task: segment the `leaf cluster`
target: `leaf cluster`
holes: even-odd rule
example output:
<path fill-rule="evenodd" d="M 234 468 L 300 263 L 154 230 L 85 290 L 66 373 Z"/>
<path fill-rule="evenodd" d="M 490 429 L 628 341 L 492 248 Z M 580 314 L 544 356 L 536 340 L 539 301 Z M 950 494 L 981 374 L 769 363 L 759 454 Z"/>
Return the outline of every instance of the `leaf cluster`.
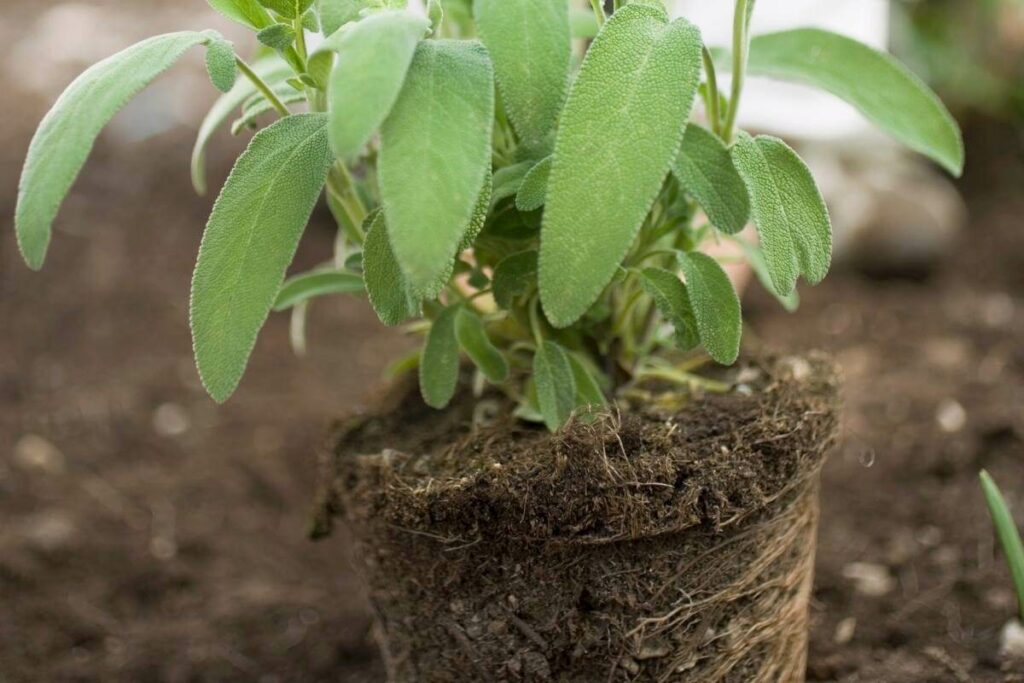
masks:
<path fill-rule="evenodd" d="M 441 409 L 453 399 L 464 363 L 475 367 L 477 389 L 490 383 L 518 402 L 518 415 L 556 429 L 573 415 L 659 382 L 712 386 L 690 371 L 705 357 L 729 365 L 739 354 L 742 329 L 740 300 L 711 245 L 728 239 L 786 308 L 795 308 L 797 280 L 818 283 L 828 272 L 833 247 L 828 212 L 808 167 L 784 141 L 735 129 L 746 73 L 808 83 L 846 99 L 896 139 L 959 174 L 964 150 L 957 127 L 940 101 L 893 58 L 841 36 L 812 28 L 750 37 L 751 0 L 737 0 L 731 92 L 719 92 L 715 53 L 686 18 L 672 20 L 658 0 L 617 1 L 610 17 L 595 2 L 585 9 L 564 0 L 431 0 L 423 17 L 402 0 L 208 0 L 215 10 L 252 30 L 259 48 L 250 65 L 216 32 L 184 32 L 155 37 L 95 65 L 72 84 L 43 121 L 30 147 L 15 217 L 19 246 L 30 267 L 41 267 L 58 211 L 104 125 L 134 96 L 193 47 L 205 46 L 211 82 L 224 93 L 203 121 L 193 155 L 192 176 L 198 192 L 206 191 L 205 152 L 210 139 L 235 116 L 231 132 L 259 129 L 220 190 L 202 241 L 190 299 L 195 357 L 203 383 L 216 401 L 226 400 L 238 386 L 260 330 L 271 311 L 304 311 L 317 299 L 330 295 L 364 295 L 383 323 L 423 337 L 415 362 L 426 403 Z M 322 267 L 285 279 L 301 236 L 321 196 L 339 223 L 336 247 Z M 306 39 L 314 31 L 324 34 L 315 50 Z M 759 240 L 743 234 L 752 222 Z"/>

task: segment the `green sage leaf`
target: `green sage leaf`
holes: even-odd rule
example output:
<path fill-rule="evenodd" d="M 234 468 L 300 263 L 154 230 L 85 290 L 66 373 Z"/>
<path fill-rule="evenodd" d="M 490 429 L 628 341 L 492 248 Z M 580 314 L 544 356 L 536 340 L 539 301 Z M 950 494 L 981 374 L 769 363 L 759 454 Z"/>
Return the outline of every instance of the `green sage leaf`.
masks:
<path fill-rule="evenodd" d="M 460 252 L 470 248 L 482 231 L 486 224 L 490 209 L 493 190 L 493 172 L 488 164 L 482 189 L 478 196 L 469 228 L 463 236 L 459 248 Z"/>
<path fill-rule="evenodd" d="M 587 409 L 603 408 L 607 406 L 607 400 L 599 383 L 590 369 L 573 353 L 568 354 L 577 390 L 577 407 Z"/>
<path fill-rule="evenodd" d="M 535 282 L 538 268 L 538 252 L 530 250 L 511 255 L 502 260 L 496 267 L 493 275 L 492 284 L 494 299 L 499 306 L 506 310 L 511 309 L 516 298 L 526 293 Z"/>
<path fill-rule="evenodd" d="M 510 197 L 515 197 L 520 190 L 526 175 L 535 166 L 535 162 L 525 161 L 501 168 L 493 173 L 493 188 L 491 202 L 492 207 L 501 201 Z"/>
<path fill-rule="evenodd" d="M 469 227 L 491 158 L 491 132 L 494 108 L 493 70 L 483 45 L 474 41 L 432 40 L 419 43 L 402 92 L 382 128 L 379 162 L 379 183 L 393 251 L 415 290 L 426 298 L 436 297 L 449 276 L 458 246 Z"/>
<path fill-rule="evenodd" d="M 477 367 L 490 382 L 497 384 L 505 381 L 509 373 L 508 363 L 503 355 L 494 345 L 488 335 L 482 320 L 476 313 L 462 306 L 457 314 L 455 326 L 457 339 L 460 345 Z"/>
<path fill-rule="evenodd" d="M 712 358 L 723 365 L 731 365 L 738 357 L 742 332 L 741 303 L 728 276 L 716 260 L 700 252 L 679 253 L 679 261 L 686 280 L 686 289 L 689 296 L 698 333 L 702 344 Z"/>
<path fill-rule="evenodd" d="M 232 122 L 231 129 L 231 135 L 238 135 L 244 128 L 255 128 L 259 117 L 275 110 L 274 105 L 264 97 L 259 97 L 245 106 L 241 117 Z M 285 105 L 306 101 L 306 96 L 302 93 L 296 91 L 290 87 L 274 89 L 279 99 Z"/>
<path fill-rule="evenodd" d="M 737 237 L 734 241 L 741 246 L 745 258 L 752 269 L 761 285 L 773 296 L 778 300 L 785 310 L 792 313 L 799 309 L 800 297 L 796 289 L 785 295 L 779 295 L 775 290 L 763 252 L 761 248 Z"/>
<path fill-rule="evenodd" d="M 569 3 L 563 0 L 475 0 L 473 11 L 480 35 L 493 60 L 496 78 L 505 108 L 513 127 L 522 139 L 530 143 L 539 142 L 554 128 L 565 99 L 572 51 L 569 18 Z"/>
<path fill-rule="evenodd" d="M 323 34 L 330 37 L 344 25 L 360 18 L 360 13 L 368 4 L 367 0 L 319 0 L 319 11 Z"/>
<path fill-rule="evenodd" d="M 310 271 L 290 278 L 283 284 L 273 307 L 274 312 L 280 312 L 312 299 L 328 295 L 341 294 L 361 293 L 365 291 L 363 278 L 358 275 L 341 271 Z"/>
<path fill-rule="evenodd" d="M 258 31 L 274 23 L 266 9 L 256 0 L 207 0 L 209 5 L 219 13 L 227 18 L 252 29 Z"/>
<path fill-rule="evenodd" d="M 206 64 L 211 81 L 217 89 L 224 93 L 230 92 L 236 82 L 238 72 L 234 48 L 231 42 L 218 37 L 212 39 L 207 47 Z"/>
<path fill-rule="evenodd" d="M 31 142 L 20 181 L 15 221 L 18 245 L 27 264 L 34 269 L 41 269 L 50 242 L 52 225 L 67 194 L 80 172 L 101 130 L 125 104 L 173 64 L 191 47 L 207 43 L 219 36 L 213 32 L 183 32 L 154 37 L 137 44 L 93 66 L 76 79 L 60 97 L 42 121 Z"/>
<path fill-rule="evenodd" d="M 364 242 L 363 261 L 364 276 L 370 301 L 381 322 L 389 326 L 397 326 L 416 316 L 420 310 L 420 302 L 413 292 L 394 256 L 389 240 L 384 212 L 378 212 L 373 220 Z"/>
<path fill-rule="evenodd" d="M 290 25 L 281 23 L 276 23 L 260 31 L 257 35 L 257 39 L 263 44 L 275 50 L 283 51 L 292 46 L 296 38 L 296 32 Z"/>
<path fill-rule="evenodd" d="M 735 168 L 729 150 L 719 137 L 701 126 L 694 124 L 687 127 L 682 146 L 673 166 L 673 171 L 682 186 L 704 210 L 713 226 L 728 234 L 738 233 L 746 226 L 750 215 L 749 196 L 743 180 Z"/>
<path fill-rule="evenodd" d="M 557 343 L 545 340 L 534 356 L 533 367 L 533 374 L 536 386 L 538 406 L 549 431 L 557 431 L 571 416 L 576 406 L 576 396 L 577 390 L 569 354 Z"/>
<path fill-rule="evenodd" d="M 443 409 L 449 404 L 454 395 L 458 383 L 460 364 L 459 346 L 456 334 L 456 320 L 461 306 L 455 305 L 444 309 L 431 326 L 422 355 L 419 370 L 421 394 L 428 405 L 436 409 Z"/>
<path fill-rule="evenodd" d="M 779 139 L 766 136 L 751 137 L 742 134 L 732 149 L 733 160 L 749 191 L 754 222 L 760 235 L 764 255 L 775 291 L 784 297 L 794 290 L 798 276 L 803 275 L 811 284 L 816 284 L 824 278 L 830 268 L 832 248 L 831 224 L 826 206 L 809 169 L 794 151 Z"/>
<path fill-rule="evenodd" d="M 312 5 L 315 0 L 259 0 L 260 4 L 287 19 L 294 19 L 305 13 Z"/>
<path fill-rule="evenodd" d="M 406 12 L 390 11 L 372 15 L 354 24 L 341 35 L 335 44 L 336 60 L 329 81 L 328 94 L 330 118 L 329 130 L 332 147 L 340 159 L 347 160 L 357 156 L 386 118 L 399 97 L 417 45 L 428 28 L 427 21 Z"/>
<path fill-rule="evenodd" d="M 567 327 L 585 314 L 611 280 L 635 238 L 679 150 L 698 87 L 701 73 L 701 38 L 698 30 L 683 19 L 668 23 L 665 12 L 645 5 L 627 5 L 615 13 L 606 23 L 589 50 L 565 106 L 557 135 L 542 232 L 540 264 L 540 289 L 545 312 L 555 327 Z"/>
<path fill-rule="evenodd" d="M 327 139 L 325 114 L 305 114 L 287 117 L 259 132 L 238 160 L 215 205 L 202 241 L 192 285 L 191 322 L 197 365 L 205 387 L 216 401 L 223 402 L 233 393 L 242 376 L 258 334 L 280 292 L 283 279 L 322 188 L 332 159 Z"/>
<path fill-rule="evenodd" d="M 205 162 L 207 147 L 215 132 L 230 118 L 231 114 L 257 92 L 255 85 L 247 79 L 239 79 L 231 90 L 216 101 L 201 124 L 193 150 L 191 161 L 191 176 L 193 186 L 198 194 L 206 195 L 207 187 Z M 272 86 L 286 79 L 292 72 L 289 66 L 275 55 L 254 63 L 251 68 L 266 82 Z"/>
<path fill-rule="evenodd" d="M 964 163 L 964 148 L 959 126 L 939 98 L 912 72 L 892 57 L 848 37 L 819 29 L 805 28 L 758 36 L 751 41 L 749 68 L 751 74 L 804 83 L 825 90 L 852 104 L 870 120 L 905 145 L 933 159 L 955 176 L 961 175 Z"/>
<path fill-rule="evenodd" d="M 658 309 L 664 318 L 674 326 L 676 344 L 680 350 L 688 351 L 700 345 L 701 341 L 694 312 L 686 286 L 675 273 L 660 268 L 647 268 L 642 271 L 641 283 L 645 291 L 653 298 Z"/>
<path fill-rule="evenodd" d="M 552 163 L 552 157 L 549 156 L 534 166 L 525 176 L 516 197 L 516 206 L 521 211 L 527 212 L 536 210 L 544 206 L 549 181 Z"/>

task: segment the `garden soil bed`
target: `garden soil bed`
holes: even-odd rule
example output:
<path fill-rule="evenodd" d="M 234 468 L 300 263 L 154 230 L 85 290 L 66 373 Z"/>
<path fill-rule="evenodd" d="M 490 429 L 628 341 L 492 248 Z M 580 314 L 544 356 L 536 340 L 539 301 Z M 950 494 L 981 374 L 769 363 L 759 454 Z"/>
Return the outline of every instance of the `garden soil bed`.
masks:
<path fill-rule="evenodd" d="M 304 539 L 315 482 L 315 456 L 330 419 L 362 403 L 386 359 L 406 347 L 353 301 L 317 307 L 307 360 L 289 356 L 286 318 L 270 323 L 239 396 L 222 409 L 205 399 L 191 366 L 186 306 L 190 274 L 209 201 L 192 198 L 186 175 L 191 134 L 177 128 L 132 151 L 102 143 L 63 215 L 46 272 L 32 275 L 19 263 L 11 227 L 18 170 L 32 127 L 43 112 L 43 102 L 31 98 L 7 110 L 0 132 L 0 512 L 0 681 L 381 681 L 381 674 L 341 537 L 315 545 Z M 879 283 L 841 272 L 805 296 L 803 309 L 790 318 L 757 294 L 749 303 L 753 332 L 785 351 L 821 347 L 834 353 L 846 372 L 843 441 L 824 470 L 822 526 L 812 612 L 810 680 L 876 683 L 1022 680 L 1000 671 L 997 634 L 1014 609 L 1007 572 L 997 556 L 976 478 L 978 467 L 990 468 L 1018 510 L 1024 510 L 1024 308 L 1024 167 L 1018 135 L 988 124 L 972 127 L 970 171 L 964 185 L 973 221 L 946 265 L 928 281 Z M 331 244 L 322 216 L 303 248 L 303 265 L 316 263 Z M 0 74 L 5 93 L 17 90 Z"/>

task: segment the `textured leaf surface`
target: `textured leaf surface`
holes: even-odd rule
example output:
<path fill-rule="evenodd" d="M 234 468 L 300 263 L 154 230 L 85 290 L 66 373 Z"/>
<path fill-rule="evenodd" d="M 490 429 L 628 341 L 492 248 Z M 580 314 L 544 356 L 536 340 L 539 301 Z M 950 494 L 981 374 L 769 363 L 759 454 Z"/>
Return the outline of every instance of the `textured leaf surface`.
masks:
<path fill-rule="evenodd" d="M 256 0 L 208 0 L 209 5 L 219 13 L 236 22 L 258 31 L 272 24 L 273 20 L 265 8 Z"/>
<path fill-rule="evenodd" d="M 299 16 L 307 10 L 312 4 L 314 0 L 259 0 L 260 4 L 286 18 L 293 19 Z"/>
<path fill-rule="evenodd" d="M 598 382 L 592 373 L 575 354 L 569 353 L 568 355 L 577 391 L 577 397 L 576 402 L 578 407 L 587 408 L 599 408 L 607 405 L 607 400 Z"/>
<path fill-rule="evenodd" d="M 360 11 L 365 8 L 368 3 L 364 0 L 319 0 L 319 11 L 323 34 L 329 36 L 333 34 L 343 25 L 349 22 L 358 20 Z"/>
<path fill-rule="evenodd" d="M 193 150 L 191 161 L 191 173 L 193 186 L 200 195 L 205 195 L 207 188 L 205 161 L 207 147 L 214 134 L 231 116 L 234 111 L 240 107 L 258 91 L 249 79 L 240 79 L 230 91 L 219 98 L 212 107 L 201 124 Z M 292 72 L 289 66 L 275 56 L 254 63 L 252 69 L 271 86 L 286 79 Z"/>
<path fill-rule="evenodd" d="M 364 276 L 370 301 L 379 318 L 385 325 L 392 326 L 400 325 L 419 313 L 420 305 L 395 258 L 388 238 L 386 221 L 383 212 L 378 212 L 365 239 L 363 250 L 363 260 Z"/>
<path fill-rule="evenodd" d="M 751 137 L 742 135 L 732 149 L 733 160 L 749 191 L 753 218 L 761 239 L 762 248 L 775 291 L 780 295 L 787 295 L 794 290 L 798 276 L 803 275 L 812 285 L 820 282 L 828 272 L 831 262 L 832 240 L 830 219 L 824 201 L 808 168 L 795 152 L 779 139 L 766 136 Z"/>
<path fill-rule="evenodd" d="M 962 172 L 964 163 L 964 146 L 958 125 L 941 101 L 916 75 L 892 57 L 845 36 L 818 29 L 807 28 L 781 32 L 756 37 L 751 41 L 749 69 L 752 74 L 805 83 L 832 93 L 858 108 L 868 119 L 912 149 L 928 156 L 958 177 Z"/>
<path fill-rule="evenodd" d="M 282 286 L 272 310 L 280 312 L 291 308 L 299 304 L 321 296 L 340 294 L 360 293 L 365 290 L 363 280 L 359 275 L 338 271 L 312 271 L 288 279 Z"/>
<path fill-rule="evenodd" d="M 664 11 L 644 5 L 627 5 L 610 18 L 589 50 L 569 96 L 558 131 L 542 230 L 540 284 L 545 313 L 554 325 L 565 328 L 583 315 L 608 284 L 635 238 L 679 149 L 698 86 L 701 72 L 701 41 L 699 31 L 683 19 L 668 24 Z"/>
<path fill-rule="evenodd" d="M 137 44 L 93 66 L 76 79 L 60 97 L 42 121 L 31 142 L 20 182 L 15 220 L 18 244 L 26 263 L 33 269 L 41 268 L 50 241 L 52 224 L 67 194 L 81 170 L 101 130 L 127 102 L 179 59 L 189 48 L 207 42 L 217 36 L 213 33 L 182 32 L 154 37 Z"/>
<path fill-rule="evenodd" d="M 549 156 L 534 166 L 525 176 L 516 197 L 516 206 L 521 211 L 534 211 L 544 206 L 549 181 L 552 163 L 552 158 Z"/>
<path fill-rule="evenodd" d="M 536 279 L 538 264 L 538 253 L 534 251 L 525 251 L 507 257 L 500 262 L 495 269 L 492 283 L 493 291 L 495 300 L 498 305 L 507 310 L 511 308 L 515 298 L 526 293 L 531 285 Z"/>
<path fill-rule="evenodd" d="M 421 393 L 427 405 L 437 409 L 442 409 L 448 405 L 454 395 L 458 382 L 460 359 L 455 327 L 460 306 L 456 305 L 444 309 L 431 326 L 422 355 L 419 371 Z"/>
<path fill-rule="evenodd" d="M 534 356 L 533 369 L 539 409 L 549 430 L 556 431 L 568 420 L 576 406 L 576 388 L 574 375 L 568 353 L 557 342 L 545 341 Z"/>
<path fill-rule="evenodd" d="M 493 188 L 491 202 L 492 207 L 502 200 L 517 195 L 528 172 L 535 166 L 535 162 L 525 161 L 501 168 L 493 173 Z"/>
<path fill-rule="evenodd" d="M 701 343 L 714 360 L 725 365 L 733 364 L 738 357 L 742 332 L 741 304 L 729 278 L 717 261 L 702 252 L 680 253 L 679 261 L 685 277 L 688 292 Z"/>
<path fill-rule="evenodd" d="M 212 38 L 207 48 L 206 59 L 207 70 L 212 82 L 217 89 L 225 93 L 229 92 L 235 85 L 238 72 L 235 60 L 235 53 L 233 45 L 222 37 Z"/>
<path fill-rule="evenodd" d="M 765 289 L 777 299 L 784 309 L 790 312 L 794 312 L 799 308 L 800 296 L 796 289 L 785 295 L 779 295 L 775 290 L 763 252 L 759 246 L 753 245 L 738 237 L 735 241 L 739 244 L 747 261 L 753 270 L 758 280 Z"/>
<path fill-rule="evenodd" d="M 429 26 L 424 19 L 405 12 L 394 11 L 375 14 L 354 24 L 342 34 L 336 45 L 337 58 L 329 80 L 330 142 L 337 156 L 342 159 L 350 159 L 358 154 L 382 124 L 399 96 L 417 45 Z"/>
<path fill-rule="evenodd" d="M 419 43 L 399 98 L 382 128 L 379 173 L 382 200 L 388 220 L 388 232 L 396 256 L 414 289 L 426 297 L 436 296 L 449 276 L 458 245 L 469 226 L 491 159 L 491 134 L 494 106 L 493 71 L 484 46 L 474 41 L 431 40 Z"/>
<path fill-rule="evenodd" d="M 237 162 L 214 207 L 204 235 L 192 284 L 191 321 L 197 365 L 205 387 L 216 401 L 224 401 L 233 393 L 243 374 L 258 333 L 279 294 L 284 277 L 323 185 L 332 159 L 326 134 L 326 115 L 306 114 L 287 117 L 258 133 Z"/>
<path fill-rule="evenodd" d="M 704 210 L 712 224 L 721 231 L 730 234 L 739 233 L 749 221 L 750 209 L 747 188 L 735 167 L 727 147 L 715 134 L 698 125 L 694 124 L 687 127 L 682 146 L 673 167 L 673 171 L 682 186 Z"/>
<path fill-rule="evenodd" d="M 257 35 L 258 40 L 263 44 L 276 50 L 282 51 L 290 47 L 295 40 L 296 36 L 296 32 L 290 25 L 281 23 L 276 23 L 261 30 Z"/>
<path fill-rule="evenodd" d="M 474 14 L 480 34 L 492 57 L 498 86 L 509 118 L 520 137 L 529 142 L 540 141 L 554 128 L 566 94 L 571 54 L 569 3 L 565 0 L 474 0 Z"/>
<path fill-rule="evenodd" d="M 469 228 L 464 234 L 460 244 L 459 251 L 469 249 L 485 227 L 490 210 L 493 191 L 493 176 L 491 166 L 487 165 L 483 186 L 479 193 Z"/>
<path fill-rule="evenodd" d="M 477 314 L 463 307 L 459 311 L 456 318 L 456 336 L 461 347 L 488 380 L 494 383 L 501 383 L 508 377 L 509 369 L 506 359 L 490 340 L 482 320 Z"/>
<path fill-rule="evenodd" d="M 250 102 L 243 110 L 242 116 L 231 123 L 231 135 L 238 135 L 246 128 L 256 128 L 259 117 L 270 112 L 275 112 L 275 106 L 263 97 Z M 283 104 L 287 105 L 306 101 L 306 96 L 302 93 L 296 91 L 288 85 L 287 87 L 274 89 L 279 99 Z"/>
<path fill-rule="evenodd" d="M 701 342 L 694 313 L 686 287 L 676 274 L 660 268 L 647 268 L 642 273 L 642 287 L 654 299 L 659 312 L 674 326 L 676 343 L 681 350 L 688 351 L 698 346 Z"/>

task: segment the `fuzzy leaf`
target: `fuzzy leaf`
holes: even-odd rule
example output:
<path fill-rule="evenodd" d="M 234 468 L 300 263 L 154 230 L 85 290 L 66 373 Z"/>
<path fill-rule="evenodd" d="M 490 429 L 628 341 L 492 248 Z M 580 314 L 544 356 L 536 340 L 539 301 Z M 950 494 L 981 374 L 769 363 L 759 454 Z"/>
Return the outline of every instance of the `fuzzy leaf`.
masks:
<path fill-rule="evenodd" d="M 436 409 L 443 409 L 449 404 L 454 395 L 458 382 L 460 361 L 459 346 L 456 336 L 455 323 L 461 306 L 457 305 L 444 309 L 431 326 L 421 358 L 419 373 L 421 392 L 426 404 Z"/>
<path fill-rule="evenodd" d="M 137 44 L 93 66 L 76 79 L 60 97 L 40 124 L 30 144 L 20 183 L 15 221 L 18 244 L 26 263 L 33 269 L 41 269 L 50 240 L 52 225 L 67 194 L 81 170 L 101 130 L 126 103 L 173 64 L 191 47 L 208 43 L 218 36 L 213 32 L 183 32 L 154 37 Z"/>
<path fill-rule="evenodd" d="M 364 276 L 370 301 L 381 322 L 389 326 L 397 326 L 416 316 L 420 310 L 420 302 L 413 293 L 393 254 L 387 232 L 387 227 L 383 212 L 378 212 L 367 234 L 363 249 L 363 262 Z"/>
<path fill-rule="evenodd" d="M 763 252 L 759 246 L 753 245 L 740 238 L 734 238 L 741 248 L 745 258 L 763 287 L 778 300 L 787 312 L 795 312 L 799 307 L 800 299 L 799 292 L 795 289 L 787 295 L 780 295 L 775 291 Z"/>
<path fill-rule="evenodd" d="M 257 119 L 261 116 L 275 110 L 274 105 L 264 98 L 260 97 L 244 107 L 241 117 L 232 122 L 231 129 L 231 135 L 238 135 L 244 128 L 257 128 Z M 306 96 L 302 93 L 296 91 L 290 87 L 275 90 L 281 102 L 286 105 L 306 101 Z"/>
<path fill-rule="evenodd" d="M 491 202 L 492 207 L 501 201 L 510 197 L 515 197 L 520 190 L 526 175 L 535 166 L 535 162 L 525 161 L 498 169 L 493 175 L 493 188 Z"/>
<path fill-rule="evenodd" d="M 296 31 L 289 25 L 281 23 L 276 23 L 260 31 L 257 35 L 257 39 L 263 44 L 275 50 L 283 51 L 292 46 L 296 38 Z"/>
<path fill-rule="evenodd" d="M 345 160 L 357 156 L 386 118 L 398 98 L 411 63 L 416 46 L 428 28 L 426 21 L 409 13 L 395 11 L 376 14 L 363 19 L 344 32 L 336 44 L 337 57 L 329 82 L 328 93 L 330 117 L 329 131 L 332 147 L 339 158 Z"/>
<path fill-rule="evenodd" d="M 463 307 L 458 312 L 455 326 L 457 339 L 462 348 L 487 379 L 491 382 L 497 384 L 505 381 L 508 377 L 509 369 L 506 359 L 490 340 L 482 320 L 477 314 Z"/>
<path fill-rule="evenodd" d="M 218 37 L 211 40 L 207 47 L 206 64 L 211 81 L 217 89 L 224 93 L 230 92 L 236 82 L 238 72 L 235 60 L 235 53 L 233 45 L 228 41 Z"/>
<path fill-rule="evenodd" d="M 799 82 L 820 88 L 852 104 L 870 120 L 908 147 L 930 157 L 956 176 L 961 175 L 964 163 L 964 146 L 958 125 L 941 101 L 916 75 L 892 57 L 845 36 L 818 29 L 806 28 L 758 36 L 751 41 L 749 69 L 752 74 Z"/>
<path fill-rule="evenodd" d="M 511 123 L 521 138 L 529 143 L 540 141 L 554 128 L 565 99 L 571 56 L 571 43 L 568 4 L 566 0 L 474 0 L 474 14 L 480 35 L 493 60 L 498 87 Z"/>
<path fill-rule="evenodd" d="M 325 114 L 306 114 L 286 117 L 258 133 L 238 160 L 215 205 L 204 235 L 192 284 L 191 321 L 196 360 L 204 385 L 214 399 L 221 403 L 231 395 L 239 383 L 260 330 L 278 296 L 284 276 L 322 188 L 332 159 L 327 139 Z"/>
<path fill-rule="evenodd" d="M 641 283 L 644 289 L 654 300 L 659 312 L 674 326 L 676 343 L 680 350 L 687 351 L 697 347 L 701 342 L 694 313 L 686 287 L 676 274 L 659 268 L 647 268 L 642 273 Z"/>
<path fill-rule="evenodd" d="M 728 234 L 734 234 L 743 230 L 749 220 L 750 210 L 748 193 L 745 185 L 734 165 L 728 148 L 715 134 L 698 125 L 694 124 L 687 127 L 682 146 L 673 167 L 673 171 L 682 186 L 704 210 L 713 226 Z"/>
<path fill-rule="evenodd" d="M 469 227 L 491 158 L 491 134 L 494 106 L 493 71 L 485 49 L 476 41 L 432 40 L 419 43 L 402 92 L 382 128 L 379 167 L 380 188 L 393 250 L 415 291 L 427 298 L 435 297 L 449 277 L 457 248 Z"/>
<path fill-rule="evenodd" d="M 259 0 L 260 4 L 287 19 L 293 19 L 302 15 L 313 4 L 314 0 Z"/>
<path fill-rule="evenodd" d="M 570 9 L 569 19 L 572 38 L 589 40 L 595 38 L 599 31 L 600 26 L 594 13 L 591 9 L 582 9 L 574 7 Z"/>
<path fill-rule="evenodd" d="M 724 365 L 735 363 L 739 353 L 742 330 L 741 304 L 728 276 L 716 260 L 699 251 L 679 254 L 679 261 L 686 280 L 686 286 L 701 343 L 714 360 Z"/>
<path fill-rule="evenodd" d="M 521 211 L 527 212 L 537 210 L 544 205 L 551 171 L 552 159 L 550 155 L 534 166 L 524 178 L 516 198 L 516 206 Z"/>
<path fill-rule="evenodd" d="M 365 291 L 363 279 L 358 275 L 341 271 L 312 271 L 289 278 L 282 286 L 274 305 L 273 310 L 277 312 L 283 311 L 315 298 L 328 295 L 339 294 L 361 293 Z"/>
<path fill-rule="evenodd" d="M 585 408 L 601 408 L 607 406 L 607 400 L 598 382 L 591 371 L 575 354 L 569 353 L 568 355 L 577 391 L 576 407 Z"/>
<path fill-rule="evenodd" d="M 266 9 L 256 0 L 207 0 L 209 5 L 220 14 L 231 20 L 258 31 L 274 23 Z"/>
<path fill-rule="evenodd" d="M 509 256 L 501 261 L 495 269 L 492 282 L 494 297 L 497 304 L 505 310 L 511 309 L 515 298 L 526 293 L 535 281 L 538 267 L 538 255 L 536 251 L 526 251 Z"/>
<path fill-rule="evenodd" d="M 538 405 L 546 425 L 550 431 L 556 431 L 568 420 L 576 406 L 576 384 L 568 353 L 557 342 L 545 341 L 534 356 L 533 367 L 533 374 L 536 386 Z"/>
<path fill-rule="evenodd" d="M 201 124 L 193 150 L 191 161 L 191 174 L 193 186 L 198 194 L 205 195 L 207 188 L 205 161 L 207 147 L 214 134 L 230 117 L 232 113 L 257 92 L 256 87 L 247 79 L 240 79 L 230 91 L 219 98 L 210 110 Z M 253 70 L 272 86 L 286 79 L 292 72 L 289 66 L 276 55 L 253 64 Z"/>
<path fill-rule="evenodd" d="M 779 139 L 767 136 L 753 137 L 742 135 L 733 147 L 733 160 L 749 191 L 753 219 L 759 233 L 765 258 L 775 291 L 782 297 L 792 292 L 800 274 L 813 284 L 820 282 L 828 272 L 831 263 L 832 243 L 831 225 L 826 205 L 808 168 L 795 152 Z"/>
<path fill-rule="evenodd" d="M 319 11 L 323 34 L 329 37 L 345 24 L 359 19 L 361 10 L 367 6 L 366 0 L 319 0 Z"/>
<path fill-rule="evenodd" d="M 669 24 L 665 12 L 648 6 L 628 4 L 609 19 L 590 48 L 568 98 L 558 130 L 542 231 L 540 266 L 540 284 L 543 306 L 549 320 L 557 327 L 567 327 L 584 315 L 613 277 L 634 240 L 680 147 L 702 73 L 700 31 L 681 18 Z"/>
<path fill-rule="evenodd" d="M 488 165 L 482 189 L 479 193 L 469 228 L 463 236 L 460 244 L 459 251 L 463 251 L 472 247 L 475 241 L 482 231 L 486 224 L 490 209 L 493 190 L 493 174 L 490 166 Z"/>

